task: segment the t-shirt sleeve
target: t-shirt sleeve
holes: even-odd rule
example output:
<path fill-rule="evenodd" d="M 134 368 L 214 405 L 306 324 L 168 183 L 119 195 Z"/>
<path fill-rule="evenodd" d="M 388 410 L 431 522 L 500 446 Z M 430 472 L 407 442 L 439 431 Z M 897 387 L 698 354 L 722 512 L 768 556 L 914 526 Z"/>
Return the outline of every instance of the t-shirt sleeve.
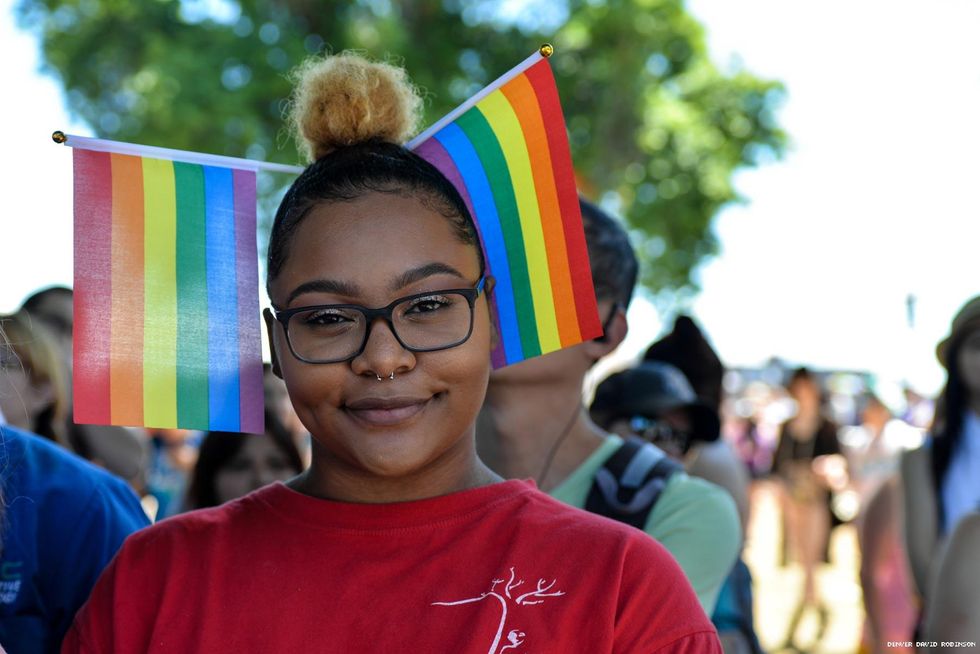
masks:
<path fill-rule="evenodd" d="M 668 483 L 647 521 L 645 531 L 657 540 L 671 553 L 690 582 L 704 611 L 710 615 L 714 608 L 721 588 L 737 558 L 742 544 L 742 535 L 737 508 L 731 496 L 723 489 L 712 483 L 677 473 Z"/>
<path fill-rule="evenodd" d="M 662 546 L 637 534 L 625 558 L 619 596 L 613 652 L 617 654 L 696 654 L 722 654 L 722 649 L 714 627 L 701 607 L 695 594 L 680 568 Z"/>
<path fill-rule="evenodd" d="M 150 524 L 134 492 L 121 481 L 109 477 L 105 479 L 97 479 L 88 499 L 79 505 L 76 512 L 64 520 L 53 525 L 59 532 L 48 534 L 42 541 L 42 547 L 52 549 L 43 559 L 57 562 L 56 566 L 43 572 L 46 596 L 59 599 L 51 603 L 54 638 L 60 639 L 69 628 L 76 612 L 88 597 L 100 574 L 119 549 L 126 537 Z"/>

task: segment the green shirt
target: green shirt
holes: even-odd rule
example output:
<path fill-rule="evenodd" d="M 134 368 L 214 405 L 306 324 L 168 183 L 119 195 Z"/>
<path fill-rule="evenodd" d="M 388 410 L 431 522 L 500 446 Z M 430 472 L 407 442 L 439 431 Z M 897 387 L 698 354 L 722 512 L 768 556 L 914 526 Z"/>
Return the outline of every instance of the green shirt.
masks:
<path fill-rule="evenodd" d="M 713 483 L 678 472 L 670 478 L 648 518 L 644 531 L 662 544 L 674 557 L 691 583 L 706 613 L 711 616 L 721 587 L 737 558 L 743 542 L 736 504 L 725 490 Z M 584 507 L 596 473 L 602 465 L 622 445 L 622 439 L 611 434 L 604 443 L 557 487 L 549 495 L 563 502 L 579 508 Z"/>

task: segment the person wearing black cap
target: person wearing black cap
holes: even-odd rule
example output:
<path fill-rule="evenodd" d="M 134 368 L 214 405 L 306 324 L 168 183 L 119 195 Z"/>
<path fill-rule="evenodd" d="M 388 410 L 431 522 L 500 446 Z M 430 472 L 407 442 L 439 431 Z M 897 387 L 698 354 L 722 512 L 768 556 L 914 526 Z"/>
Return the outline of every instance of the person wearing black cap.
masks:
<path fill-rule="evenodd" d="M 624 437 L 635 435 L 644 436 L 670 456 L 681 461 L 693 445 L 698 434 L 719 434 L 720 422 L 717 412 L 698 398 L 682 371 L 671 365 L 652 361 L 612 375 L 599 384 L 590 411 L 591 417 L 600 427 Z"/>
<path fill-rule="evenodd" d="M 616 220 L 588 202 L 582 201 L 583 220 L 600 315 L 604 320 L 604 336 L 492 372 L 487 397 L 477 426 L 478 448 L 482 460 L 504 478 L 534 478 L 539 488 L 570 505 L 592 509 L 590 500 L 595 497 L 596 481 L 609 462 L 623 450 L 624 440 L 597 427 L 581 404 L 584 378 L 595 363 L 615 350 L 627 333 L 626 311 L 637 277 L 637 262 L 625 231 Z M 710 616 L 722 584 L 741 548 L 741 534 L 736 507 L 727 493 L 717 486 L 679 471 L 671 475 L 662 488 L 652 511 L 643 512 L 638 525 L 664 545 L 677 560 L 697 594 L 703 608 Z M 667 460 L 660 450 L 651 445 L 646 451 L 652 459 Z"/>
<path fill-rule="evenodd" d="M 901 460 L 905 541 L 911 570 L 920 595 L 930 602 L 929 591 L 938 587 L 935 582 L 944 545 L 961 520 L 980 511 L 980 487 L 975 480 L 980 465 L 980 295 L 967 302 L 953 318 L 949 335 L 938 344 L 936 356 L 947 372 L 947 380 L 936 404 L 935 418 L 924 447 L 904 453 Z"/>

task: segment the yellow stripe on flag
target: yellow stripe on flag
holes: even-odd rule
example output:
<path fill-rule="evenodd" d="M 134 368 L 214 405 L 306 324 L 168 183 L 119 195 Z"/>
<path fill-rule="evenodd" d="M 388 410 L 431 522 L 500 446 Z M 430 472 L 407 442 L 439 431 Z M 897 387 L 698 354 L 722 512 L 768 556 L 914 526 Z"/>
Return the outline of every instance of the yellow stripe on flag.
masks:
<path fill-rule="evenodd" d="M 556 316 L 547 255 L 531 164 L 520 123 L 509 102 L 501 91 L 496 90 L 476 105 L 494 131 L 506 159 L 517 204 L 527 259 L 533 305 L 537 322 L 537 329 L 542 354 L 560 349 L 561 345 Z"/>
<path fill-rule="evenodd" d="M 145 262 L 144 375 L 144 423 L 150 427 L 177 427 L 176 383 L 177 373 L 176 203 L 175 182 L 172 161 L 143 158 L 145 237 L 144 246 Z"/>

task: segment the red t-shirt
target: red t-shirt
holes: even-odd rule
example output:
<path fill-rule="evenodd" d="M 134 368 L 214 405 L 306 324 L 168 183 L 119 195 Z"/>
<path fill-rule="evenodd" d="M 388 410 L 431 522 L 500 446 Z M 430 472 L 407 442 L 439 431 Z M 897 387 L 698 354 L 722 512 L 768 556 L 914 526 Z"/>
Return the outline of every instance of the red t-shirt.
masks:
<path fill-rule="evenodd" d="M 63 652 L 337 652 L 403 652 L 467 654 L 640 653 L 721 654 L 716 634 L 677 564 L 663 547 L 642 532 L 562 504 L 539 492 L 531 482 L 509 481 L 441 497 L 406 503 L 376 505 L 339 503 L 308 497 L 277 483 L 221 507 L 180 515 L 132 535 L 103 574 L 64 642 Z"/>

